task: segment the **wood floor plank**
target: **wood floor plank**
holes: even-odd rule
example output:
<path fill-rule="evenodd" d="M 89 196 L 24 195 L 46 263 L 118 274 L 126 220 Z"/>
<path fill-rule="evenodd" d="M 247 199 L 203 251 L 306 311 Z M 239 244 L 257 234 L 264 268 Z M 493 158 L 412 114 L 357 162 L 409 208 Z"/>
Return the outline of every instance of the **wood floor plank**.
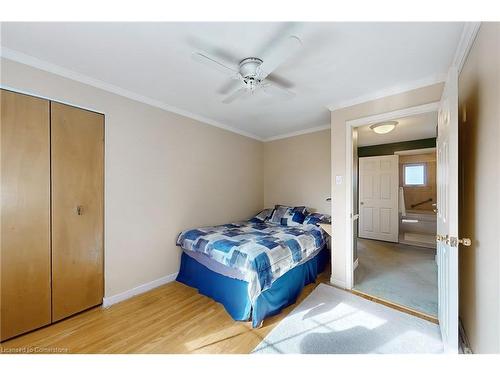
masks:
<path fill-rule="evenodd" d="M 220 304 L 200 294 L 194 289 L 177 282 L 173 282 L 107 308 L 97 307 L 81 313 L 57 323 L 7 341 L 0 344 L 0 352 L 4 353 L 29 348 L 45 353 L 164 353 L 250 353 L 263 339 L 296 305 L 288 306 L 281 314 L 265 319 L 263 327 L 252 330 L 250 322 L 236 322 L 231 318 Z M 316 282 L 305 287 L 298 299 L 299 304 L 320 282 L 328 282 L 330 272 L 328 270 L 319 276 Z"/>

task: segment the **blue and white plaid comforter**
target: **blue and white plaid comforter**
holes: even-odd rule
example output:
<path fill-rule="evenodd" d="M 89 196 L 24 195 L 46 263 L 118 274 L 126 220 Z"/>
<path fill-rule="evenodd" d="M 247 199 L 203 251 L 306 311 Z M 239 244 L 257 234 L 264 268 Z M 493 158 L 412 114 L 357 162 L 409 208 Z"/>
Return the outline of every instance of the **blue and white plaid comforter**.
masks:
<path fill-rule="evenodd" d="M 217 226 L 200 228 L 183 231 L 177 239 L 177 244 L 184 249 L 205 254 L 210 258 L 224 265 L 239 270 L 244 276 L 249 285 L 249 299 L 253 303 L 260 293 L 269 288 L 275 280 L 294 267 L 309 258 L 325 245 L 325 240 L 321 229 L 314 225 L 285 226 L 268 222 L 262 222 L 255 220 L 240 222 Z"/>

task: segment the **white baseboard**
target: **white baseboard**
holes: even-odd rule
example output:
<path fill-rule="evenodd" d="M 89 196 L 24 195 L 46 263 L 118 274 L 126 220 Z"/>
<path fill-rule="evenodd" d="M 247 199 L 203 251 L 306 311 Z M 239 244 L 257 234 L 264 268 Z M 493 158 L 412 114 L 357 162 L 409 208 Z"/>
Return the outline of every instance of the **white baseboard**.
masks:
<path fill-rule="evenodd" d="M 359 258 L 355 258 L 357 259 L 355 260 L 353 266 L 353 270 L 356 270 L 359 265 Z"/>
<path fill-rule="evenodd" d="M 126 291 L 103 299 L 103 307 L 108 307 L 112 305 L 130 298 L 136 295 L 141 294 L 165 284 L 169 283 L 175 280 L 178 274 L 179 273 L 174 273 L 141 285 Z"/>
<path fill-rule="evenodd" d="M 345 281 L 336 279 L 332 276 L 330 279 L 330 283 L 333 284 L 333 285 L 343 289 L 346 289 L 346 285 Z"/>

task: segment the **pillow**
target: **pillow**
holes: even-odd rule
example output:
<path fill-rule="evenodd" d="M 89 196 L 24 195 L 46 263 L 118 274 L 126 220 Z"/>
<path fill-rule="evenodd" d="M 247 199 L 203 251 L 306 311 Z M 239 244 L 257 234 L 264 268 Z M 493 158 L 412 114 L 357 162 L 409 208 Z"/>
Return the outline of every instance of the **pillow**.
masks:
<path fill-rule="evenodd" d="M 281 205 L 276 205 L 269 220 L 270 222 L 282 225 L 289 226 L 296 226 L 302 224 L 306 216 L 307 212 L 306 207 L 302 206 L 294 207 L 285 206 Z"/>
<path fill-rule="evenodd" d="M 271 208 L 266 208 L 253 217 L 250 221 L 257 222 L 263 222 L 270 218 L 273 212 L 273 209 Z"/>
<path fill-rule="evenodd" d="M 312 224 L 316 225 L 319 223 L 331 223 L 331 216 L 327 214 L 313 213 L 311 213 L 305 217 L 303 224 Z"/>

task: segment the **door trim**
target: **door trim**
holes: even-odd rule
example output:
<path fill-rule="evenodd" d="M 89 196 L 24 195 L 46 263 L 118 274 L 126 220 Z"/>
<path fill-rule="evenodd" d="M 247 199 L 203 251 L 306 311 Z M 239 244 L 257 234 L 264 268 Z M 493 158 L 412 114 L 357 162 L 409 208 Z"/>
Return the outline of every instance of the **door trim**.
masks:
<path fill-rule="evenodd" d="M 463 30 L 461 36 L 458 46 L 455 52 L 452 66 L 455 66 L 457 69 L 459 75 L 467 58 L 467 57 L 481 26 L 481 22 L 466 22 Z"/>
<path fill-rule="evenodd" d="M 346 238 L 347 248 L 345 264 L 346 277 L 345 288 L 349 290 L 353 288 L 354 273 L 353 256 L 353 224 L 354 220 L 353 216 L 354 206 L 352 178 L 353 168 L 353 129 L 360 126 L 373 124 L 379 122 L 391 120 L 398 117 L 404 117 L 438 111 L 439 106 L 439 101 L 422 105 L 410 107 L 398 110 L 346 121 L 345 123 L 346 129 L 346 176 L 345 180 L 346 196 L 345 205 L 346 203 L 346 214 L 345 218 L 346 224 Z"/>

